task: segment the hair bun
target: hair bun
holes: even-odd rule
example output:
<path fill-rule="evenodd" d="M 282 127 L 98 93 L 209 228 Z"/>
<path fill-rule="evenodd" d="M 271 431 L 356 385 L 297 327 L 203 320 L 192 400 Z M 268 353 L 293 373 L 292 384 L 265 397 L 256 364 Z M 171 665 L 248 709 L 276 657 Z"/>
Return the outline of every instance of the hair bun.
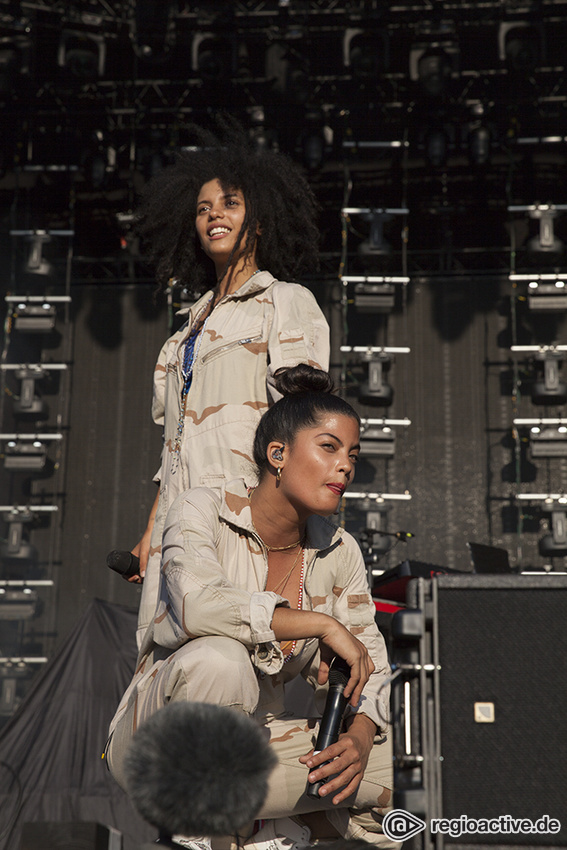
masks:
<path fill-rule="evenodd" d="M 307 364 L 302 363 L 290 368 L 281 368 L 276 371 L 274 375 L 274 382 L 277 390 L 284 396 L 295 395 L 309 393 L 332 393 L 334 390 L 334 385 L 330 375 L 322 370 L 312 367 Z"/>

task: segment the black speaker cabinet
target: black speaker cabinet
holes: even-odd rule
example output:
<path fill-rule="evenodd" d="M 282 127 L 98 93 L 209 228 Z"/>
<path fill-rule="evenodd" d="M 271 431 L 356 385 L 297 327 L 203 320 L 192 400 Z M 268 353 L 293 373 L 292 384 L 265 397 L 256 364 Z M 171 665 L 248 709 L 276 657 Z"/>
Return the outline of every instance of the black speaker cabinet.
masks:
<path fill-rule="evenodd" d="M 36 823 L 28 822 L 23 824 L 20 846 L 20 850 L 122 850 L 122 835 L 116 829 L 92 822 L 56 822 Z"/>
<path fill-rule="evenodd" d="M 440 848 L 486 845 L 504 847 L 567 847 L 567 575 L 450 575 L 412 581 L 408 589 L 408 608 L 394 615 L 392 660 L 397 670 L 393 693 L 395 756 L 395 807 L 415 814 L 429 824 L 419 837 L 422 846 Z M 453 826 L 442 825 L 443 833 L 433 831 L 432 819 L 453 820 Z"/>

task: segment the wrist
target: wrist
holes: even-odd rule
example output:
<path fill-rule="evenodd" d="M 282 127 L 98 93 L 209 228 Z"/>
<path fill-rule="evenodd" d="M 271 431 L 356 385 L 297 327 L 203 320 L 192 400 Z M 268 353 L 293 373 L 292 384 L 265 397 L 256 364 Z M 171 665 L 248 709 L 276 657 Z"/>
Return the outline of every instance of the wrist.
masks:
<path fill-rule="evenodd" d="M 363 713 L 357 713 L 346 717 L 345 726 L 349 732 L 358 734 L 358 733 L 366 735 L 372 742 L 378 731 L 378 727 L 372 719 Z"/>

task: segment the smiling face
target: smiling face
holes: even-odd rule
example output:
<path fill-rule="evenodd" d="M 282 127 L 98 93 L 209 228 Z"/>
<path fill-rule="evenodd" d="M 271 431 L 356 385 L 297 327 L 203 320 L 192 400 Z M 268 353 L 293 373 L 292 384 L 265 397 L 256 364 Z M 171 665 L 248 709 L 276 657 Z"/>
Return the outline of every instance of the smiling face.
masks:
<path fill-rule="evenodd" d="M 196 228 L 199 240 L 204 251 L 213 261 L 218 272 L 224 270 L 243 226 L 246 212 L 246 206 L 243 193 L 238 189 L 224 189 L 217 178 L 206 183 L 202 186 L 198 196 L 196 214 Z M 244 233 L 237 257 L 242 255 L 246 238 Z M 253 258 L 255 253 L 254 247 L 250 256 Z"/>
<path fill-rule="evenodd" d="M 360 451 L 358 422 L 353 418 L 343 414 L 324 414 L 316 425 L 298 431 L 292 444 L 286 447 L 276 443 L 270 444 L 269 453 L 272 465 L 282 467 L 280 485 L 281 495 L 286 497 L 300 515 L 318 514 L 325 516 L 335 513 L 345 489 L 354 477 L 354 468 Z M 273 452 L 281 447 L 283 462 L 273 461 Z"/>

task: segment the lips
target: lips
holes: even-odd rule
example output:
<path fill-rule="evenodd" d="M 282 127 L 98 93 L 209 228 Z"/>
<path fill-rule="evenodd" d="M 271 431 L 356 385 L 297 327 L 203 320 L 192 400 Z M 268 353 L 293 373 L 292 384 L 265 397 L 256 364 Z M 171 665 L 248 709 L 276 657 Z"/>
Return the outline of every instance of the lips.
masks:
<path fill-rule="evenodd" d="M 325 485 L 332 491 L 332 492 L 339 496 L 343 496 L 342 495 L 346 489 L 344 485 L 337 483 L 333 483 Z"/>

